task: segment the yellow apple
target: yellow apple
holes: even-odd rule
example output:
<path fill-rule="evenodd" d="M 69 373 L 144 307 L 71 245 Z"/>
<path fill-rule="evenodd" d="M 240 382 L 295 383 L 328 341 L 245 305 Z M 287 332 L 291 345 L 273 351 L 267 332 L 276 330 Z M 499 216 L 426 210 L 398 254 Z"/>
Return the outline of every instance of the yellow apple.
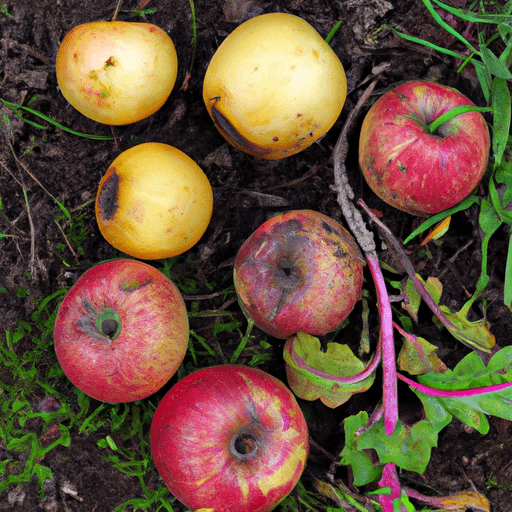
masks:
<path fill-rule="evenodd" d="M 163 259 L 181 254 L 196 244 L 204 233 L 211 218 L 213 206 L 213 193 L 208 179 L 200 167 L 183 152 L 169 145 L 160 143 L 145 143 L 133 147 L 121 153 L 112 163 L 100 182 L 96 199 L 96 218 L 102 235 L 115 248 L 133 257 L 146 260 Z"/>
<path fill-rule="evenodd" d="M 177 75 L 177 55 L 173 42 L 164 30 L 153 24 L 117 21 L 97 21 L 76 26 L 64 38 L 56 55 L 56 69 L 57 81 L 62 93 L 69 103 L 84 115 L 98 122 L 111 125 L 123 125 L 139 121 L 153 114 L 162 107 L 173 89 Z"/>
<path fill-rule="evenodd" d="M 203 98 L 207 109 L 220 133 L 235 147 L 252 155 L 266 159 L 279 159 L 295 154 L 309 146 L 330 129 L 339 116 L 346 98 L 346 76 L 340 60 L 331 48 L 314 28 L 304 20 L 296 16 L 283 13 L 272 13 L 255 17 L 241 24 L 222 42 L 208 66 L 203 85 Z"/>

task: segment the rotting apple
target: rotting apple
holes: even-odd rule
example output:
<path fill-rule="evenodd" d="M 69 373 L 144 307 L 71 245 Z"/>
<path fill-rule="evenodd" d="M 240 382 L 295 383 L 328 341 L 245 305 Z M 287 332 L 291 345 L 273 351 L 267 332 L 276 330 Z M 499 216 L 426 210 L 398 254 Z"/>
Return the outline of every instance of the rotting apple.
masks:
<path fill-rule="evenodd" d="M 346 229 L 333 219 L 319 212 L 308 210 L 294 210 L 276 216 L 263 223 L 244 243 L 237 254 L 234 266 L 234 282 L 240 305 L 247 316 L 254 321 L 255 325 L 272 336 L 285 339 L 299 331 L 314 335 L 323 335 L 337 328 L 351 311 L 360 297 L 363 280 L 363 258 L 355 241 Z"/>
<path fill-rule="evenodd" d="M 294 154 L 306 148 L 329 130 L 338 118 L 345 101 L 347 88 L 344 69 L 337 55 L 313 27 L 300 17 L 284 13 L 271 13 L 257 16 L 241 24 L 222 42 L 210 62 L 205 75 L 203 87 L 203 97 L 206 107 L 218 130 L 235 147 L 254 156 L 266 159 L 280 159 Z"/>
<path fill-rule="evenodd" d="M 98 400 L 114 403 L 127 402 L 145 398 L 160 389 L 175 373 L 184 359 L 188 345 L 188 317 L 183 299 L 178 289 L 163 273 L 146 263 L 129 259 L 121 259 L 101 263 L 91 268 L 81 276 L 65 296 L 58 310 L 54 330 L 54 342 L 57 358 L 64 372 L 71 381 L 86 394 Z"/>
<path fill-rule="evenodd" d="M 427 128 L 431 123 L 450 110 L 461 105 L 475 106 L 472 102 L 456 89 L 436 83 L 423 81 L 412 81 L 401 85 L 382 95 L 369 110 L 362 124 L 359 146 L 359 163 L 363 174 L 371 189 L 385 202 L 396 208 L 415 215 L 429 215 L 443 211 L 455 205 L 471 193 L 479 183 L 486 169 L 490 146 L 490 137 L 485 119 L 480 112 L 470 112 L 459 115 L 441 125 L 431 134 Z"/>
<path fill-rule="evenodd" d="M 58 50 L 56 58 L 56 71 L 57 81 L 62 93 L 68 102 L 84 115 L 98 122 L 111 125 L 123 125 L 136 122 L 153 114 L 162 107 L 172 91 L 176 80 L 178 64 L 174 43 L 164 30 L 157 26 L 149 23 L 114 21 L 97 21 L 76 26 L 65 36 Z"/>
<path fill-rule="evenodd" d="M 178 149 L 163 143 L 145 143 L 130 148 L 119 155 L 112 163 L 100 182 L 96 199 L 96 217 L 101 233 L 110 244 L 119 250 L 131 256 L 145 260 L 164 259 L 183 253 L 197 243 L 207 228 L 211 218 L 213 207 L 213 192 L 208 179 L 200 167 L 189 157 Z"/>
<path fill-rule="evenodd" d="M 209 510 L 217 512 L 266 512 L 275 507 L 295 486 L 304 470 L 309 450 L 307 424 L 293 394 L 282 382 L 262 370 L 240 365 L 220 365 L 199 370 L 183 378 L 168 391 L 156 409 L 151 428 L 151 450 L 158 471 L 169 490 L 191 510 Z"/>

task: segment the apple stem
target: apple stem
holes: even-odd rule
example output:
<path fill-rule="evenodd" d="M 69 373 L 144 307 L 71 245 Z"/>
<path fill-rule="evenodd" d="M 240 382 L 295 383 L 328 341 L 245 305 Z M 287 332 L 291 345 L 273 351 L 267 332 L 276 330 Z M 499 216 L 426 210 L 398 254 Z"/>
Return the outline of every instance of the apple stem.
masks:
<path fill-rule="evenodd" d="M 438 128 L 447 122 L 458 116 L 471 112 L 493 112 L 495 108 L 491 107 L 481 107 L 469 105 L 460 105 L 444 113 L 427 126 L 427 129 L 430 134 L 434 134 Z"/>

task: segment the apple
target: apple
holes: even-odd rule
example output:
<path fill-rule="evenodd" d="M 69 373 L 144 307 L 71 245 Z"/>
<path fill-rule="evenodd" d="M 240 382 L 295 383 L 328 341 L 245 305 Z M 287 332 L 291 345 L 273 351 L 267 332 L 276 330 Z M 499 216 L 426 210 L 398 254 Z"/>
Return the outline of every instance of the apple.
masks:
<path fill-rule="evenodd" d="M 293 210 L 276 216 L 263 223 L 244 243 L 237 254 L 234 266 L 234 282 L 240 305 L 246 315 L 258 327 L 272 336 L 284 339 L 300 331 L 317 336 L 326 334 L 338 327 L 351 311 L 360 297 L 363 280 L 363 259 L 356 243 L 347 230 L 337 222 L 322 213 L 310 210 Z"/>
<path fill-rule="evenodd" d="M 178 64 L 176 51 L 172 40 L 161 27 L 148 23 L 113 21 L 97 21 L 78 25 L 66 34 L 58 50 L 56 58 L 56 71 L 57 81 L 62 93 L 68 102 L 84 115 L 98 122 L 111 125 L 123 125 L 136 122 L 148 117 L 161 108 L 169 96 L 176 81 Z"/>
<path fill-rule="evenodd" d="M 199 370 L 186 376 L 170 389 L 156 409 L 151 427 L 151 450 L 157 470 L 172 494 L 190 509 L 220 512 L 263 512 L 271 510 L 293 489 L 303 472 L 309 452 L 308 431 L 304 417 L 291 391 L 281 381 L 261 370 L 239 365 L 220 365 Z"/>
<path fill-rule="evenodd" d="M 218 130 L 231 144 L 240 150 L 263 159 L 280 159 L 294 154 L 308 147 L 331 128 L 339 116 L 346 98 L 347 87 L 344 69 L 337 55 L 314 28 L 304 20 L 294 15 L 283 13 L 271 13 L 257 16 L 241 24 L 222 42 L 210 62 L 204 78 L 203 97 L 206 107 Z"/>
<path fill-rule="evenodd" d="M 188 316 L 181 294 L 174 284 L 160 271 L 146 263 L 127 259 L 119 259 L 100 263 L 83 274 L 64 297 L 57 314 L 54 329 L 54 342 L 57 358 L 65 374 L 83 392 L 97 400 L 113 403 L 128 402 L 145 398 L 160 389 L 174 374 L 182 363 L 188 347 Z"/>
<path fill-rule="evenodd" d="M 380 97 L 369 110 L 362 124 L 359 146 L 359 163 L 363 174 L 370 188 L 385 202 L 396 208 L 415 215 L 429 215 L 443 211 L 455 205 L 469 195 L 479 183 L 486 169 L 490 146 L 489 132 L 484 118 L 480 112 L 469 112 L 455 117 L 441 125 L 432 133 L 426 128 L 434 121 L 445 113 L 461 105 L 475 106 L 470 100 L 454 88 L 426 81 L 411 81 L 394 88 Z"/>
<path fill-rule="evenodd" d="M 163 143 L 145 143 L 133 147 L 121 153 L 112 163 L 100 182 L 97 193 L 95 209 L 99 229 L 106 240 L 117 249 L 133 257 L 146 260 L 163 259 L 178 255 L 188 250 L 199 241 L 209 224 L 213 209 L 213 192 L 208 179 L 200 167 L 189 157 L 178 149 Z"/>

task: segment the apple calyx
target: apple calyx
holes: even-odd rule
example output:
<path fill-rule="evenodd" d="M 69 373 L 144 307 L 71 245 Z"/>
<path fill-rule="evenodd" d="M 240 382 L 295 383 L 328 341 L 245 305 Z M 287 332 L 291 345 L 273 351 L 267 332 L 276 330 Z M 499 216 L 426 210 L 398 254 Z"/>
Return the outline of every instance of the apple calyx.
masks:
<path fill-rule="evenodd" d="M 96 339 L 110 342 L 116 339 L 119 335 L 121 331 L 121 319 L 118 313 L 107 306 L 101 311 L 94 306 L 86 297 L 82 302 L 87 313 L 77 321 L 77 326 L 85 333 Z"/>
<path fill-rule="evenodd" d="M 107 307 L 97 316 L 95 323 L 95 327 L 105 336 L 114 341 L 119 335 L 121 330 L 121 320 L 117 312 Z"/>
<path fill-rule="evenodd" d="M 260 449 L 257 437 L 248 431 L 242 431 L 234 434 L 231 439 L 229 447 L 229 450 L 232 457 L 241 462 L 245 462 L 258 456 Z"/>

